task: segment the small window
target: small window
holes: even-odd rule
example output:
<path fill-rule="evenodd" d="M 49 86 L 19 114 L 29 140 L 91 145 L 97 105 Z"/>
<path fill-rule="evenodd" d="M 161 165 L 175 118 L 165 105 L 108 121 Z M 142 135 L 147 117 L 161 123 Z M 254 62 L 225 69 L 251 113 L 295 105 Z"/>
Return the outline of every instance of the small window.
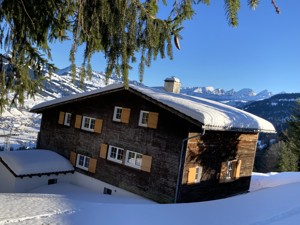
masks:
<path fill-rule="evenodd" d="M 149 113 L 148 111 L 140 111 L 139 126 L 148 127 L 148 123 Z"/>
<path fill-rule="evenodd" d="M 226 180 L 230 180 L 234 179 L 235 175 L 235 173 L 236 161 L 228 161 L 227 164 L 226 176 Z"/>
<path fill-rule="evenodd" d="M 118 163 L 122 163 L 123 159 L 124 151 L 124 149 L 113 146 L 109 146 L 108 154 L 107 159 L 111 161 L 117 162 Z"/>
<path fill-rule="evenodd" d="M 56 184 L 57 183 L 57 179 L 49 179 L 48 181 L 48 185 Z"/>
<path fill-rule="evenodd" d="M 91 118 L 89 117 L 83 116 L 83 120 L 82 124 L 81 129 L 89 131 L 93 131 L 92 132 L 94 131 L 96 119 L 95 118 Z"/>
<path fill-rule="evenodd" d="M 114 111 L 113 120 L 114 121 L 121 122 L 122 108 L 123 107 L 115 107 Z"/>
<path fill-rule="evenodd" d="M 89 166 L 90 158 L 86 156 L 79 154 L 77 156 L 76 167 L 80 168 L 84 170 L 88 170 L 87 171 L 89 170 Z"/>
<path fill-rule="evenodd" d="M 71 118 L 71 113 L 65 113 L 64 124 L 64 125 L 69 126 L 70 126 Z"/>
<path fill-rule="evenodd" d="M 200 183 L 202 175 L 202 167 L 200 166 L 196 166 L 195 182 L 196 183 Z"/>
<path fill-rule="evenodd" d="M 111 195 L 112 194 L 112 190 L 108 188 L 104 187 L 103 195 L 104 194 Z"/>
<path fill-rule="evenodd" d="M 141 169 L 142 161 L 142 154 L 137 153 L 132 151 L 127 151 L 126 154 L 126 159 L 125 164 L 128 166 L 133 167 L 139 169 Z"/>

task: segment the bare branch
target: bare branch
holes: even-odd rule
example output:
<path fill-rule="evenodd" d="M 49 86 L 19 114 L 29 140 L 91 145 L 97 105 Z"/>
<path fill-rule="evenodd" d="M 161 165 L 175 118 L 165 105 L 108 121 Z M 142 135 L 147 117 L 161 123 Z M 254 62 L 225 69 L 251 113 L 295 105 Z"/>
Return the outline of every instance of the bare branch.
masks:
<path fill-rule="evenodd" d="M 279 8 L 276 4 L 274 0 L 272 0 L 272 3 L 275 8 L 276 11 L 279 15 L 280 13 L 280 9 Z"/>

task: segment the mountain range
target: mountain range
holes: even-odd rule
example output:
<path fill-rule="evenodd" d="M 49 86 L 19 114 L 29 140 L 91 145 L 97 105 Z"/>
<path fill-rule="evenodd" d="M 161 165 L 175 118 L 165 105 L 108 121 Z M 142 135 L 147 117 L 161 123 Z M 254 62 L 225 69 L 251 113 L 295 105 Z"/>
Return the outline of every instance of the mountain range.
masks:
<path fill-rule="evenodd" d="M 16 148 L 21 146 L 23 148 L 30 148 L 35 146 L 36 137 L 39 130 L 40 116 L 29 112 L 32 107 L 37 104 L 49 100 L 96 89 L 112 83 L 121 82 L 120 78 L 113 76 L 105 82 L 105 74 L 101 72 L 97 72 L 93 71 L 91 79 L 86 78 L 83 85 L 81 84 L 79 74 L 81 68 L 76 68 L 76 76 L 74 82 L 72 82 L 71 69 L 72 68 L 68 67 L 57 71 L 50 76 L 48 73 L 44 73 L 47 78 L 43 83 L 44 87 L 34 98 L 26 98 L 24 107 L 12 108 L 5 111 L 0 118 L 0 148 Z M 268 120 L 273 123 L 278 130 L 286 129 L 286 122 L 289 118 L 295 105 L 295 101 L 300 98 L 300 94 L 284 94 L 274 95 L 266 89 L 256 94 L 252 89 L 245 88 L 238 91 L 232 90 L 227 91 L 220 88 L 215 88 L 211 87 L 181 87 L 181 93 L 183 94 L 215 100 L 250 112 Z M 139 83 L 135 81 L 129 81 L 132 83 Z"/>

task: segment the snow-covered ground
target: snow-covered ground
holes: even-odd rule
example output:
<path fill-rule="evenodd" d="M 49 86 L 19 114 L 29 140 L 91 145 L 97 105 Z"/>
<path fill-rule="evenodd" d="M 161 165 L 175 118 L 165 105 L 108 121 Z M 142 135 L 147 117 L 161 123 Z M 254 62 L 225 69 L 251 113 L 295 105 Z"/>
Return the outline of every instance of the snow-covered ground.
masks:
<path fill-rule="evenodd" d="M 267 174 L 253 173 L 253 177 L 250 190 L 252 192 L 245 194 L 220 200 L 196 203 L 182 204 L 158 204 L 145 200 L 105 195 L 89 191 L 85 189 L 67 184 L 59 184 L 47 186 L 34 190 L 30 193 L 18 194 L 0 194 L 0 224 L 88 224 L 103 224 L 107 225 L 111 224 L 118 225 L 122 224 L 139 225 L 195 224 L 216 225 L 296 225 L 300 224 L 300 173 L 271 173 Z"/>

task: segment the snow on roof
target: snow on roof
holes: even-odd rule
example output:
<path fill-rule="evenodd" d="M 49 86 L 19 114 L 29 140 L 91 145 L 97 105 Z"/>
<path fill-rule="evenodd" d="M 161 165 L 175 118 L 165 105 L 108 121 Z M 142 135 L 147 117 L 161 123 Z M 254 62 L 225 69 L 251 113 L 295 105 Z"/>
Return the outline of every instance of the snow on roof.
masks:
<path fill-rule="evenodd" d="M 167 81 L 171 82 L 169 81 L 174 82 L 180 82 L 180 79 L 174 76 L 170 77 L 169 77 L 164 80 L 165 81 L 169 82 Z"/>
<path fill-rule="evenodd" d="M 141 85 L 129 84 L 129 89 L 134 90 L 175 110 L 203 124 L 203 127 L 208 130 L 253 130 L 261 132 L 275 132 L 274 126 L 268 121 L 259 117 L 239 109 L 221 103 L 206 99 L 192 96 L 167 92 L 161 89 L 151 88 Z M 120 83 L 116 84 L 112 84 L 100 89 L 89 92 L 86 92 L 42 103 L 33 107 L 31 112 L 40 112 L 44 109 L 76 100 L 80 100 L 102 94 L 113 90 L 124 89 L 124 85 Z"/>
<path fill-rule="evenodd" d="M 4 151 L 0 152 L 0 157 L 9 168 L 13 171 L 15 175 L 19 176 L 40 174 L 62 172 L 67 172 L 74 171 L 74 168 L 67 159 L 52 151 L 46 150 L 42 150 L 30 150 L 8 151 Z"/>

